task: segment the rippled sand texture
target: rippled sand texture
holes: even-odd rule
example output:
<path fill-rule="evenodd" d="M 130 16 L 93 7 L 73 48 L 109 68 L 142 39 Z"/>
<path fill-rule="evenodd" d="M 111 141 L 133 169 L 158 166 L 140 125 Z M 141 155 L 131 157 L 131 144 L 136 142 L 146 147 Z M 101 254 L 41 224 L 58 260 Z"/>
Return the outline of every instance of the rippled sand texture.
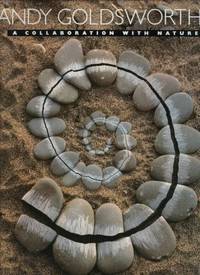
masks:
<path fill-rule="evenodd" d="M 1 75 L 0 84 L 1 136 L 1 145 L 0 149 L 1 157 L 0 166 L 1 170 L 0 201 L 0 274 L 64 274 L 54 262 L 51 249 L 36 255 L 27 252 L 16 240 L 13 234 L 14 226 L 20 214 L 27 212 L 23 207 L 20 199 L 35 183 L 37 179 L 43 176 L 52 176 L 49 171 L 50 163 L 46 161 L 37 161 L 33 155 L 33 147 L 39 140 L 27 131 L 26 123 L 30 118 L 25 112 L 26 105 L 31 98 L 41 94 L 37 84 L 37 77 L 42 70 L 53 66 L 53 56 L 67 38 L 7 38 L 5 32 L 5 26 L 1 26 L 0 47 L 1 51 L 0 62 Z M 60 116 L 66 121 L 67 129 L 63 135 L 67 142 L 67 147 L 81 152 L 81 159 L 88 164 L 96 162 L 104 167 L 111 163 L 113 153 L 105 158 L 88 156 L 77 135 L 77 127 L 80 126 L 81 119 L 99 109 L 107 115 L 117 115 L 123 120 L 131 122 L 133 126 L 132 135 L 139 141 L 135 151 L 138 163 L 135 171 L 122 177 L 116 189 L 110 190 L 103 187 L 94 192 L 88 191 L 81 185 L 71 188 L 62 188 L 67 202 L 78 196 L 86 199 L 96 208 L 106 202 L 114 202 L 123 210 L 135 202 L 135 191 L 142 182 L 150 179 L 149 173 L 152 160 L 156 157 L 153 145 L 157 130 L 152 121 L 153 112 L 147 113 L 138 112 L 134 107 L 130 97 L 121 97 L 114 86 L 107 88 L 95 88 L 88 92 L 80 92 L 80 98 L 76 103 L 63 107 Z M 123 50 L 131 49 L 143 55 L 150 60 L 154 72 L 162 72 L 174 75 L 182 82 L 183 91 L 187 92 L 193 97 L 195 106 L 194 114 L 187 124 L 200 131 L 200 42 L 198 38 L 167 39 L 151 38 L 82 38 L 82 42 L 85 53 L 94 48 L 101 48 L 110 50 L 118 57 Z M 162 274 L 197 274 L 200 270 L 198 264 L 200 260 L 200 239 L 198 238 L 200 230 L 200 208 L 198 207 L 191 217 L 182 222 L 171 224 L 177 238 L 177 249 L 171 258 L 158 262 L 152 262 L 136 256 L 136 265 L 123 274 L 149 274 L 153 275 Z M 107 1 L 84 1 L 84 7 L 96 9 L 100 4 L 102 8 L 109 7 Z M 16 8 L 32 6 L 40 8 L 45 6 L 39 0 L 37 5 L 31 1 L 14 1 Z M 66 1 L 48 1 L 45 7 L 58 9 L 66 7 Z M 169 1 L 174 6 L 180 7 L 180 2 L 187 8 L 195 7 L 197 1 L 187 1 Z M 100 130 L 99 134 L 104 141 L 108 136 L 107 132 Z M 134 8 L 144 7 L 144 1 L 136 2 Z M 200 192 L 200 185 L 196 184 L 192 186 L 199 196 Z M 48 28 L 60 28 L 55 23 Z M 68 1 L 71 7 L 76 5 L 72 1 Z M 96 135 L 95 144 L 100 145 Z M 96 269 L 91 274 L 100 274 Z M 0 7 L 3 8 L 3 1 L 0 1 Z M 4 1 L 7 5 L 13 1 Z M 151 4 L 156 1 L 147 1 Z M 53 178 L 59 183 L 58 178 Z M 43 48 L 37 44 L 42 44 Z"/>

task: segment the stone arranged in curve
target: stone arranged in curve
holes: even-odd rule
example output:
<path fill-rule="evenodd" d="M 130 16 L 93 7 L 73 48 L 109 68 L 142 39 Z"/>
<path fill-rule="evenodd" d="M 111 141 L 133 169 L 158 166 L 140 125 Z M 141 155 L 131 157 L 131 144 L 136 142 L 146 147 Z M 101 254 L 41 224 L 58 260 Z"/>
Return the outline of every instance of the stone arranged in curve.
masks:
<path fill-rule="evenodd" d="M 65 151 L 66 146 L 66 142 L 63 138 L 55 136 L 51 136 L 50 138 L 46 138 L 39 142 L 34 148 L 34 154 L 37 159 L 46 160 L 50 159 L 61 153 Z M 53 143 L 53 147 L 52 145 Z"/>
<path fill-rule="evenodd" d="M 137 141 L 133 136 L 126 134 L 117 134 L 115 138 L 115 144 L 117 148 L 123 150 L 121 149 L 131 150 L 136 147 L 137 143 Z"/>
<path fill-rule="evenodd" d="M 101 167 L 97 165 L 93 164 L 92 164 L 85 167 L 84 172 L 82 177 L 82 181 L 86 188 L 90 190 L 94 190 L 98 189 L 101 185 L 103 177 L 103 173 Z"/>
<path fill-rule="evenodd" d="M 115 187 L 119 180 L 122 175 L 121 171 L 115 167 L 114 166 L 110 166 L 103 169 L 103 177 L 102 184 L 107 187 L 110 188 L 111 188 Z"/>
<path fill-rule="evenodd" d="M 200 149 L 200 132 L 193 128 L 186 125 L 178 124 L 174 124 L 175 135 L 178 143 L 180 152 L 182 153 L 186 153 L 191 154 L 195 152 Z M 156 139 L 154 145 L 157 152 L 161 154 L 171 154 L 175 153 L 173 143 L 171 139 L 171 135 L 169 126 L 168 125 L 166 126 L 160 130 L 156 137 Z"/>
<path fill-rule="evenodd" d="M 180 154 L 179 163 L 178 180 L 178 184 L 183 184 L 188 185 L 197 181 L 200 179 L 200 160 L 196 158 L 189 155 L 184 154 Z M 152 162 L 151 169 L 151 174 L 152 178 L 159 181 L 163 181 L 170 182 L 172 181 L 172 177 L 174 160 L 175 156 L 173 155 L 164 155 L 159 157 Z"/>
<path fill-rule="evenodd" d="M 38 82 L 39 86 L 45 95 L 47 95 L 52 99 L 63 104 L 68 104 L 76 101 L 78 97 L 78 90 L 73 86 L 64 81 L 59 74 L 58 74 L 52 69 L 44 69 L 40 74 L 38 78 Z"/>
<path fill-rule="evenodd" d="M 53 245 L 53 253 L 55 261 L 69 274 L 74 274 L 72 275 L 81 274 L 88 274 L 93 268 L 96 262 L 96 243 L 84 244 L 72 241 L 63 237 L 58 235 Z M 80 234 L 93 234 L 94 230 L 94 213 L 92 208 L 90 204 L 86 201 L 82 199 L 74 199 L 67 204 L 64 208 L 56 223 L 58 225 L 68 231 Z"/>
<path fill-rule="evenodd" d="M 50 178 L 46 177 L 41 179 L 32 187 L 32 189 L 25 194 L 22 199 L 24 201 L 29 205 L 30 205 L 36 209 L 43 213 L 47 216 L 54 222 L 59 215 L 59 214 L 63 206 L 64 200 L 63 194 L 61 188 Z"/>
<path fill-rule="evenodd" d="M 56 102 L 55 102 L 49 98 L 47 98 L 44 96 L 37 96 L 33 98 L 32 98 L 27 105 L 26 110 L 26 112 L 30 115 L 34 117 L 43 117 L 41 116 L 48 117 L 52 117 L 56 115 L 60 112 L 61 106 Z"/>
<path fill-rule="evenodd" d="M 29 252 L 33 252 L 36 253 L 45 250 L 53 241 L 56 237 L 57 233 L 47 226 L 30 217 L 26 215 L 21 215 L 15 227 L 15 235 L 17 239 Z"/>
<path fill-rule="evenodd" d="M 103 66 L 99 66 L 87 67 L 86 71 L 92 83 L 93 83 L 98 86 L 106 86 L 110 85 L 115 81 L 117 74 L 117 69 L 118 68 L 104 65 Z M 86 66 L 90 65 L 95 64 L 95 65 L 105 63 L 111 64 L 115 66 L 117 62 L 115 57 L 111 52 L 104 50 L 98 49 L 94 49 L 96 50 L 91 50 L 87 53 L 86 58 Z"/>
<path fill-rule="evenodd" d="M 176 93 L 168 97 L 165 101 L 166 105 L 168 106 L 173 123 L 175 123 L 180 124 L 185 122 L 189 119 L 193 112 L 193 102 L 192 97 L 187 94 L 182 92 L 180 93 Z M 154 120 L 155 124 L 159 127 L 163 127 L 169 124 L 167 118 L 166 113 L 161 103 L 160 103 L 156 109 L 154 115 Z"/>
<path fill-rule="evenodd" d="M 154 88 L 161 97 L 164 100 L 171 95 L 180 91 L 181 87 L 181 85 L 179 81 L 174 77 L 170 75 L 162 73 L 154 73 L 146 78 L 149 82 Z M 160 102 L 159 100 L 147 84 L 147 83 L 143 81 L 144 82 L 140 82 L 135 91 L 133 95 L 133 100 L 136 107 L 138 109 L 142 111 L 149 111 L 153 109 L 157 106 L 158 106 Z"/>
<path fill-rule="evenodd" d="M 117 66 L 121 67 L 125 69 L 130 70 L 137 73 L 139 75 L 143 77 L 146 77 L 150 72 L 151 66 L 149 61 L 144 57 L 138 54 L 133 51 L 128 50 L 123 52 L 122 53 L 119 58 L 119 60 Z M 116 81 L 117 89 L 121 94 L 126 95 L 132 94 L 137 86 L 140 82 L 141 80 L 137 77 L 133 75 L 128 72 L 118 69 L 117 77 Z"/>
<path fill-rule="evenodd" d="M 65 175 L 63 176 L 62 181 L 64 185 L 70 187 L 76 185 L 76 184 L 82 177 L 84 173 L 85 168 L 86 166 L 84 162 L 80 162 L 73 168 L 74 169 L 70 171 Z"/>
<path fill-rule="evenodd" d="M 125 122 L 123 121 L 122 123 L 121 121 L 117 127 L 116 131 L 116 135 L 119 134 L 129 134 L 131 132 L 132 128 L 132 124 L 129 122 Z"/>
<path fill-rule="evenodd" d="M 136 167 L 136 160 L 135 156 L 131 151 L 127 150 L 119 150 L 115 155 L 113 161 L 114 166 L 122 172 L 128 172 L 133 171 Z"/>
<path fill-rule="evenodd" d="M 105 121 L 106 117 L 104 113 L 99 111 L 95 111 L 97 112 L 93 112 L 91 115 L 91 117 L 93 121 L 96 125 L 101 126 L 105 124 Z"/>
<path fill-rule="evenodd" d="M 183 185 L 177 184 L 176 188 L 172 198 L 167 204 L 162 213 L 162 215 L 166 220 L 176 222 L 181 221 L 189 217 L 195 208 L 196 208 L 198 199 L 196 194 L 193 189 Z M 149 181 L 144 183 L 137 189 L 136 193 L 136 197 L 139 202 L 148 206 L 152 209 L 155 210 L 163 199 L 165 198 L 170 187 L 171 183 L 156 181 Z"/>
<path fill-rule="evenodd" d="M 83 51 L 82 46 L 79 40 L 75 39 L 69 39 L 57 52 L 54 58 L 54 62 L 55 66 L 60 74 L 63 75 L 64 79 L 78 88 L 82 90 L 87 90 L 91 89 L 91 84 L 85 70 L 84 71 L 85 63 L 85 58 L 83 54 Z M 71 71 L 65 75 L 64 75 L 67 71 Z M 81 71 L 76 71 L 79 70 L 82 69 Z M 70 70 L 75 70 L 74 72 L 72 71 Z"/>
<path fill-rule="evenodd" d="M 108 131 L 113 132 L 115 132 L 120 122 L 120 119 L 116 116 L 110 116 L 106 118 L 105 125 Z"/>
<path fill-rule="evenodd" d="M 74 169 L 74 168 L 79 161 L 79 158 L 80 154 L 76 152 L 71 151 L 68 151 L 64 152 L 55 157 L 51 163 L 50 168 L 52 173 L 57 176 L 62 176 L 68 172 Z"/>
<path fill-rule="evenodd" d="M 176 248 L 176 239 L 174 233 L 169 225 L 162 216 L 152 224 L 143 230 L 131 235 L 131 239 L 134 247 L 140 254 L 148 259 L 158 260 L 163 257 L 170 256 Z M 138 225 L 150 216 L 153 212 L 153 210 L 147 206 L 142 204 L 135 204 L 126 211 L 124 215 L 124 227 L 126 231 Z"/>
<path fill-rule="evenodd" d="M 129 237 L 115 241 L 111 242 L 106 242 L 97 244 L 97 266 L 99 270 L 105 274 L 115 274 L 119 272 L 122 272 L 129 268 L 132 263 L 134 258 L 134 254 L 133 247 L 131 241 Z M 97 209 L 95 217 L 95 234 L 100 234 L 110 236 L 124 231 L 123 223 L 123 219 L 121 210 L 114 204 L 110 203 L 107 203 L 102 205 Z"/>
<path fill-rule="evenodd" d="M 66 124 L 65 124 L 64 120 L 63 120 L 59 118 L 55 117 L 53 118 L 45 118 L 45 123 L 43 119 L 44 118 L 35 118 L 31 120 L 27 123 L 27 126 L 30 132 L 37 137 L 43 138 L 46 137 L 51 136 L 55 136 L 59 134 L 63 133 L 66 128 Z M 48 133 L 46 128 L 47 127 L 48 129 Z M 45 126 L 46 123 L 46 127 Z"/>

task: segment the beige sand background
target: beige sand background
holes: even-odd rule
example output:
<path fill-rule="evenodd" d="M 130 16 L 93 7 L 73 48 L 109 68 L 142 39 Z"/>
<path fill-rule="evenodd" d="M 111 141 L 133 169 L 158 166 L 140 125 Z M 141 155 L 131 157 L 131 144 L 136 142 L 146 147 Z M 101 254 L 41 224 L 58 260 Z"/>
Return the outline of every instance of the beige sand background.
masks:
<path fill-rule="evenodd" d="M 20 38 L 7 37 L 6 32 L 7 26 L 2 24 L 0 40 L 0 65 L 1 77 L 0 82 L 1 136 L 1 144 L 0 151 L 1 155 L 0 216 L 0 274 L 4 275 L 11 274 L 21 275 L 46 274 L 58 275 L 65 274 L 55 263 L 52 255 L 51 248 L 37 255 L 28 252 L 17 242 L 13 233 L 15 224 L 20 215 L 26 212 L 21 203 L 21 197 L 34 185 L 38 178 L 45 176 L 51 176 L 62 186 L 58 178 L 54 178 L 49 171 L 50 161 L 37 161 L 33 155 L 33 146 L 40 141 L 27 131 L 26 124 L 31 118 L 25 113 L 26 103 L 35 96 L 42 94 L 37 85 L 37 77 L 42 70 L 53 66 L 53 58 L 56 52 L 68 38 L 44 38 L 40 37 Z M 153 123 L 153 112 L 147 113 L 137 112 L 130 97 L 122 97 L 116 90 L 115 86 L 107 88 L 94 88 L 88 92 L 80 92 L 79 100 L 71 105 L 63 106 L 60 115 L 66 122 L 67 128 L 63 135 L 67 142 L 67 148 L 72 150 L 81 152 L 81 159 L 88 164 L 96 162 L 104 167 L 112 163 L 112 158 L 114 151 L 109 156 L 96 158 L 88 155 L 81 144 L 77 136 L 77 131 L 82 118 L 97 110 L 101 110 L 107 115 L 117 115 L 123 120 L 130 121 L 133 125 L 133 136 L 137 138 L 138 145 L 135 151 L 138 162 L 136 171 L 122 177 L 116 189 L 110 190 L 103 187 L 94 192 L 86 191 L 81 184 L 72 188 L 62 188 L 65 196 L 66 202 L 76 197 L 84 198 L 90 202 L 94 209 L 106 202 L 116 203 L 123 211 L 135 202 L 135 191 L 143 181 L 150 179 L 150 164 L 157 156 L 152 145 L 158 130 Z M 200 131 L 200 43 L 199 38 L 166 39 L 156 38 L 81 38 L 85 53 L 94 48 L 110 50 L 118 57 L 123 50 L 131 49 L 148 58 L 152 65 L 152 71 L 171 74 L 178 78 L 182 84 L 182 89 L 194 98 L 194 113 L 187 124 Z M 177 249 L 171 257 L 158 262 L 153 262 L 136 255 L 134 265 L 123 275 L 136 274 L 161 275 L 182 274 L 200 274 L 200 209 L 198 206 L 191 217 L 182 222 L 171 224 L 177 238 Z M 53 8 L 58 10 L 67 7 L 79 7 L 81 2 L 85 8 L 91 8 L 95 11 L 100 7 L 110 7 L 109 1 L 10 1 L 0 1 L 0 8 L 6 7 L 25 8 L 29 7 L 42 8 Z M 167 1 L 171 7 L 199 8 L 198 1 L 187 1 Z M 143 8 L 159 1 L 129 1 L 128 5 L 134 8 Z M 98 145 L 109 135 L 106 131 L 100 130 L 95 140 Z M 200 196 L 200 186 L 198 183 L 191 186 Z M 54 22 L 53 14 L 49 28 L 60 28 Z M 36 44 L 42 44 L 45 49 L 45 54 L 41 47 Z M 97 269 L 91 274 L 100 274 Z"/>

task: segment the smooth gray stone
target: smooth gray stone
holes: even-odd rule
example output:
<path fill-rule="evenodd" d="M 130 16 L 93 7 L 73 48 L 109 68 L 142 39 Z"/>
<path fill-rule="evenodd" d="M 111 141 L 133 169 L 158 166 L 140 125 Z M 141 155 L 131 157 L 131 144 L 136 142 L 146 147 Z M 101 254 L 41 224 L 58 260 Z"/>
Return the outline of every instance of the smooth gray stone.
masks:
<path fill-rule="evenodd" d="M 163 257 L 170 256 L 176 248 L 176 239 L 174 233 L 169 225 L 162 216 L 152 224 L 143 230 L 131 235 L 132 242 L 135 249 L 143 256 L 148 259 L 158 260 Z M 124 214 L 124 226 L 125 230 L 129 230 L 131 228 L 135 227 L 140 224 L 150 216 L 153 212 L 153 210 L 147 206 L 142 204 L 135 204 L 128 209 Z"/>
<path fill-rule="evenodd" d="M 117 68 L 106 65 L 102 65 L 104 66 L 99 66 L 87 67 L 86 71 L 92 83 L 93 83 L 98 86 L 106 86 L 110 85 L 115 81 L 117 74 Z M 98 49 L 94 49 L 89 51 L 86 56 L 86 66 L 93 64 L 97 64 L 105 63 L 110 64 L 116 66 L 116 59 L 114 55 L 110 52 L 105 50 Z"/>
<path fill-rule="evenodd" d="M 79 137 L 86 138 L 84 137 L 89 137 L 91 134 L 92 133 L 88 130 L 84 128 L 83 128 L 79 130 L 78 133 Z"/>
<path fill-rule="evenodd" d="M 186 125 L 178 124 L 174 124 L 175 135 L 178 143 L 180 152 L 183 153 L 189 153 L 187 154 L 193 153 L 200 149 L 200 132 L 193 128 Z M 170 129 L 169 126 L 166 126 L 160 130 L 156 137 L 156 139 L 154 145 L 157 152 L 161 154 L 174 154 L 175 152 L 173 143 L 171 137 Z"/>
<path fill-rule="evenodd" d="M 15 235 L 17 239 L 29 252 L 33 252 L 36 253 L 44 250 L 52 243 L 56 236 L 56 232 L 52 230 L 52 229 L 32 218 L 26 215 L 21 215 L 17 222 L 17 223 L 15 227 Z"/>
<path fill-rule="evenodd" d="M 179 81 L 174 77 L 170 75 L 162 73 L 154 73 L 146 78 L 156 91 L 164 100 L 171 95 L 180 91 L 181 87 L 181 85 Z M 143 81 L 144 82 L 140 82 L 135 91 L 133 95 L 133 100 L 136 107 L 138 109 L 142 111 L 149 111 L 155 108 L 160 102 L 159 100 L 150 88 L 147 83 Z"/>
<path fill-rule="evenodd" d="M 97 262 L 97 266 L 100 271 L 105 274 L 115 274 L 119 272 L 123 272 L 127 270 L 133 262 L 134 256 L 133 245 L 132 247 L 131 239 L 128 237 L 116 241 L 110 242 L 106 242 L 97 244 L 97 256 L 98 254 Z M 95 234 L 99 234 L 109 236 L 114 235 L 120 233 L 124 231 L 122 213 L 118 206 L 114 204 L 110 203 L 105 203 L 98 208 L 96 212 Z"/>
<path fill-rule="evenodd" d="M 64 200 L 63 194 L 61 188 L 57 185 L 55 181 L 47 177 L 43 177 L 45 178 L 41 178 L 23 197 L 22 200 L 24 201 L 46 215 L 47 216 L 53 221 L 55 221 L 59 214 L 63 206 Z"/>
<path fill-rule="evenodd" d="M 183 185 L 177 185 L 175 191 L 171 200 L 167 204 L 162 213 L 162 216 L 167 220 L 176 222 L 181 221 L 185 219 L 192 214 L 193 210 L 196 208 L 198 199 L 196 194 L 193 189 Z M 137 189 L 136 193 L 136 197 L 139 202 L 144 204 L 155 210 L 163 199 L 167 196 L 168 191 L 171 185 L 171 183 L 156 181 L 149 181 L 144 183 Z"/>
<path fill-rule="evenodd" d="M 74 170 L 67 173 L 67 174 L 63 176 L 62 181 L 64 184 L 64 185 L 68 187 L 73 186 L 77 183 L 78 180 L 80 180 L 83 174 L 84 170 L 86 166 L 84 162 L 80 162 L 72 169 Z"/>
<path fill-rule="evenodd" d="M 131 135 L 125 134 L 117 134 L 115 138 L 115 146 L 119 149 L 123 149 L 132 150 L 135 146 L 136 148 L 137 142 L 137 140 L 133 137 Z"/>
<path fill-rule="evenodd" d="M 135 156 L 131 151 L 127 150 L 119 150 L 115 155 L 113 159 L 114 166 L 120 170 L 120 171 L 124 172 L 128 172 L 133 171 L 136 167 L 136 160 Z"/>
<path fill-rule="evenodd" d="M 119 126 L 120 120 L 118 117 L 114 116 L 111 116 L 107 118 L 105 122 L 105 123 L 107 130 L 109 130 L 111 132 L 115 132 L 115 129 L 116 131 L 118 124 Z"/>
<path fill-rule="evenodd" d="M 99 111 L 95 111 L 97 112 L 93 112 L 91 115 L 91 117 L 95 124 L 100 126 L 105 124 L 105 118 L 106 120 L 105 114 Z"/>
<path fill-rule="evenodd" d="M 187 121 L 189 119 L 193 112 L 193 102 L 192 97 L 185 93 L 175 93 L 166 99 L 165 102 L 168 107 L 169 108 L 173 123 L 183 123 Z M 160 103 L 156 109 L 154 115 L 154 120 L 155 124 L 159 127 L 162 127 L 168 125 L 168 122 L 165 110 L 161 103 Z"/>
<path fill-rule="evenodd" d="M 129 50 L 122 52 L 122 53 L 119 58 L 118 65 L 118 66 L 129 70 L 134 72 L 143 77 L 146 77 L 150 72 L 151 66 L 149 61 L 144 57 L 130 50 Z M 122 95 L 132 94 L 137 86 L 140 82 L 141 81 L 139 78 L 132 74 L 127 72 L 120 69 L 118 69 L 117 79 L 116 80 L 117 89 Z"/>
<path fill-rule="evenodd" d="M 88 151 L 92 151 L 93 149 L 91 145 L 92 144 L 89 144 L 85 146 L 85 149 Z"/>
<path fill-rule="evenodd" d="M 45 118 L 45 124 L 42 118 L 35 118 L 31 120 L 27 123 L 28 128 L 31 133 L 37 137 L 42 137 L 40 138 L 48 137 L 48 133 L 49 135 L 50 136 L 54 136 L 63 133 L 66 128 L 66 124 L 65 124 L 64 120 L 54 117 L 56 118 Z M 45 125 L 46 122 L 47 129 L 46 129 Z M 47 131 L 48 128 L 48 132 Z"/>
<path fill-rule="evenodd" d="M 91 142 L 91 137 L 86 137 L 82 139 L 81 143 L 85 145 L 89 145 Z"/>
<path fill-rule="evenodd" d="M 122 175 L 121 171 L 116 168 L 112 166 L 108 167 L 107 167 L 103 169 L 103 179 L 102 184 L 106 186 L 107 187 L 111 188 L 116 186 L 119 180 L 119 179 Z"/>
<path fill-rule="evenodd" d="M 90 190 L 95 190 L 99 188 L 101 184 L 103 176 L 102 168 L 97 165 L 93 164 L 92 165 L 88 165 L 84 170 L 84 175 L 82 177 L 82 181 L 86 188 Z"/>
<path fill-rule="evenodd" d="M 81 275 L 85 275 L 89 273 L 93 268 L 96 262 L 96 243 L 84 244 L 72 241 L 61 236 L 57 236 L 56 240 L 53 245 L 53 252 L 54 258 L 58 265 L 68 273 L 65 274 Z M 78 198 L 71 201 L 66 205 L 56 223 L 61 227 L 68 231 L 83 235 L 86 234 L 94 234 L 94 213 L 92 208 L 90 204 L 86 201 Z"/>
<path fill-rule="evenodd" d="M 85 118 L 84 123 L 84 128 L 85 128 L 90 131 L 94 131 L 96 129 L 96 125 L 94 121 L 89 117 L 89 116 Z"/>
<path fill-rule="evenodd" d="M 76 70 L 83 69 L 85 66 L 85 58 L 83 54 L 83 51 L 82 46 L 79 40 L 75 39 L 69 39 L 57 52 L 54 58 L 55 67 L 56 67 L 59 73 L 63 75 L 64 73 L 64 79 L 78 88 L 83 90 L 87 90 L 91 89 L 91 84 L 88 78 L 85 70 L 78 71 L 65 74 L 68 71 L 74 69 L 72 70 Z"/>
<path fill-rule="evenodd" d="M 98 149 L 96 149 L 95 152 L 95 154 L 100 156 L 105 155 L 105 154 L 104 150 Z"/>
<path fill-rule="evenodd" d="M 92 149 L 91 151 L 90 149 L 88 153 L 93 156 L 97 155 L 96 154 L 96 151 Z"/>
<path fill-rule="evenodd" d="M 199 180 L 200 178 L 200 160 L 196 158 L 189 155 L 184 154 L 180 154 L 179 165 L 178 180 L 178 184 L 184 184 L 188 185 Z M 172 177 L 174 160 L 174 155 L 164 155 L 159 157 L 152 162 L 151 168 L 151 172 L 152 178 L 159 181 L 163 181 L 170 182 L 172 181 Z"/>
<path fill-rule="evenodd" d="M 55 157 L 51 163 L 51 164 L 50 168 L 52 173 L 57 176 L 62 176 L 71 170 L 73 170 L 73 169 L 76 165 L 78 163 L 80 154 L 76 152 L 71 151 L 67 151 L 60 154 L 60 155 Z"/>
<path fill-rule="evenodd" d="M 131 132 L 132 128 L 132 124 L 128 122 L 120 122 L 116 130 L 116 134 L 129 134 Z"/>
<path fill-rule="evenodd" d="M 27 105 L 26 110 L 27 113 L 35 117 L 42 117 L 42 116 L 46 117 L 50 117 L 54 116 L 58 113 L 59 113 L 61 107 L 60 106 L 60 105 L 49 98 L 44 96 L 39 96 L 32 98 Z M 43 114 L 42 112 L 43 110 Z"/>
<path fill-rule="evenodd" d="M 65 151 L 66 143 L 66 142 L 63 138 L 59 137 L 52 136 L 49 138 L 45 138 L 34 147 L 34 153 L 35 157 L 39 159 L 46 160 L 50 159 L 61 153 Z M 53 145 L 53 147 L 51 143 L 52 141 Z M 54 151 L 56 150 L 56 152 Z M 55 150 L 54 149 L 55 147 Z M 50 141 L 51 140 L 51 142 Z"/>
<path fill-rule="evenodd" d="M 43 92 L 44 94 L 48 94 L 49 97 L 58 102 L 65 104 L 71 103 L 76 101 L 78 97 L 78 90 L 74 87 L 63 80 L 61 80 L 61 76 L 58 74 L 52 69 L 44 69 L 40 74 L 38 78 L 38 82 L 39 86 Z"/>

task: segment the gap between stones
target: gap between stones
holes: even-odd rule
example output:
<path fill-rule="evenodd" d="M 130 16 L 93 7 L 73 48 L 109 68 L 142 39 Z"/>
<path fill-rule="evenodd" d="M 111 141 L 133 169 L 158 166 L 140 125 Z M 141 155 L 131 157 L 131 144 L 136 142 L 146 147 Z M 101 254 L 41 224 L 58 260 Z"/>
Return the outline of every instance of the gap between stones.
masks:
<path fill-rule="evenodd" d="M 146 219 L 138 225 L 126 231 L 110 236 L 101 235 L 97 234 L 87 234 L 83 235 L 71 232 L 66 230 L 55 223 L 49 218 L 45 214 L 31 206 L 26 203 L 24 204 L 27 206 L 33 211 L 37 214 L 38 221 L 46 225 L 55 231 L 58 235 L 76 242 L 83 243 L 98 243 L 115 241 L 129 236 L 143 230 L 159 219 L 162 214 L 162 212 L 166 205 L 173 196 L 176 187 L 178 183 L 179 160 L 180 156 L 180 152 L 177 140 L 175 134 L 175 132 L 170 111 L 166 103 L 147 79 L 130 70 L 113 64 L 105 63 L 100 63 L 96 64 L 90 64 L 79 69 L 71 69 L 66 72 L 62 75 L 60 75 L 60 79 L 52 86 L 50 90 L 46 95 L 43 103 L 42 110 L 42 118 L 44 123 L 48 138 L 53 149 L 56 155 L 65 166 L 71 171 L 81 176 L 81 175 L 68 166 L 66 162 L 61 158 L 57 152 L 55 147 L 51 139 L 44 115 L 44 109 L 46 101 L 49 96 L 55 87 L 63 80 L 65 75 L 72 72 L 79 72 L 91 67 L 102 66 L 106 66 L 113 67 L 131 74 L 138 78 L 146 83 L 158 99 L 162 105 L 166 113 L 168 124 L 170 129 L 170 133 L 174 148 L 175 152 L 175 156 L 173 166 L 172 178 L 172 182 L 170 187 L 166 196 L 160 203 L 155 211 Z M 95 180 L 97 179 L 87 176 L 91 179 Z"/>

